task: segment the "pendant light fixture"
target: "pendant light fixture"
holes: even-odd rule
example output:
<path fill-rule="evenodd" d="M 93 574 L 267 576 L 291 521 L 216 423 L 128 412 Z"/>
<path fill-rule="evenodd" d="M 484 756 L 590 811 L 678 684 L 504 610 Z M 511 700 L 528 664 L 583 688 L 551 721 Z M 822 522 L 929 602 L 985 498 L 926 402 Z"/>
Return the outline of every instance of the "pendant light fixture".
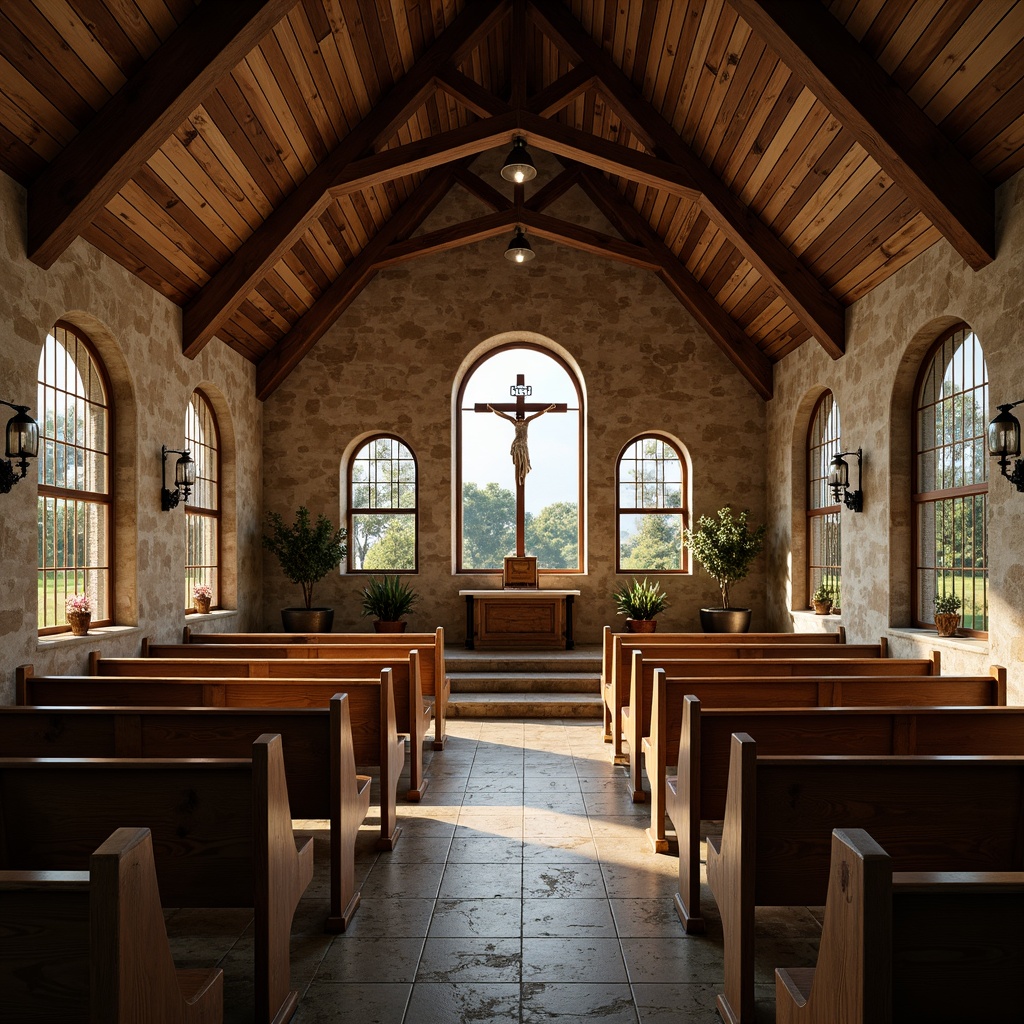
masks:
<path fill-rule="evenodd" d="M 505 252 L 505 258 L 516 264 L 522 264 L 528 262 L 534 258 L 535 254 L 521 228 L 517 226 L 514 234 Z"/>
<path fill-rule="evenodd" d="M 536 177 L 537 171 L 531 157 L 528 152 L 523 138 L 517 136 L 514 140 L 513 146 L 500 172 L 504 179 L 515 184 L 521 184 Z"/>

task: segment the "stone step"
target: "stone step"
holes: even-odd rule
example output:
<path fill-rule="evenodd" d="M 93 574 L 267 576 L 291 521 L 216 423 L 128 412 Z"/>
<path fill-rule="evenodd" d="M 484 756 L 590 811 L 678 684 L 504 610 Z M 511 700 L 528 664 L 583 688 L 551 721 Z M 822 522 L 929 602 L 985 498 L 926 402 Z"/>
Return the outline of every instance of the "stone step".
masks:
<path fill-rule="evenodd" d="M 601 651 L 599 647 L 586 647 L 568 651 L 532 651 L 447 649 L 446 654 L 446 670 L 449 675 L 467 672 L 503 672 L 532 673 L 536 672 L 601 673 Z"/>
<path fill-rule="evenodd" d="M 479 671 L 449 673 L 452 694 L 508 692 L 519 693 L 573 693 L 600 694 L 600 673 L 540 672 L 525 673 L 521 672 Z"/>
<path fill-rule="evenodd" d="M 602 719 L 602 702 L 599 695 L 568 693 L 493 693 L 452 694 L 447 706 L 447 713 L 450 718 L 557 718 Z"/>

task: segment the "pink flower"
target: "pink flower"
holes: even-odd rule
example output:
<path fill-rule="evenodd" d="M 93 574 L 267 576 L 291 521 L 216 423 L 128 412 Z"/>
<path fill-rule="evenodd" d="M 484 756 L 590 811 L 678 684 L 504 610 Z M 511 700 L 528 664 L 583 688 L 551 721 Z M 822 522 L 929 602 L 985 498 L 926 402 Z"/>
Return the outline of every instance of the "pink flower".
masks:
<path fill-rule="evenodd" d="M 199 599 L 203 598 L 208 599 L 212 599 L 212 588 L 206 584 L 198 584 L 193 587 L 193 594 L 195 598 Z"/>
<path fill-rule="evenodd" d="M 76 593 L 67 596 L 66 603 L 66 612 L 71 613 L 87 613 L 91 612 L 91 603 L 89 595 Z"/>

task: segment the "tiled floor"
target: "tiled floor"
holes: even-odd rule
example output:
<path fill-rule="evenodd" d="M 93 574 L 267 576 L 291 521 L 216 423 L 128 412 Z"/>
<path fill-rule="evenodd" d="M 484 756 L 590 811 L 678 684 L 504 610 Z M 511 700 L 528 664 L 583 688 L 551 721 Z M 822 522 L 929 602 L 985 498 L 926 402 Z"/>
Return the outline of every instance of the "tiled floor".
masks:
<path fill-rule="evenodd" d="M 630 803 L 622 768 L 613 768 L 598 724 L 591 721 L 451 719 L 446 750 L 428 755 L 429 790 L 420 804 L 400 803 L 401 838 L 394 852 L 376 853 L 374 824 L 363 827 L 356 871 L 362 881 L 362 904 L 345 935 L 325 935 L 326 895 L 324 872 L 319 868 L 293 923 L 292 978 L 302 995 L 295 1024 L 354 1022 L 361 1024 L 451 1024 L 466 1021 L 527 1023 L 601 1021 L 607 1024 L 718 1024 L 714 998 L 722 983 L 721 929 L 710 894 L 704 891 L 710 929 L 705 936 L 685 936 L 672 907 L 678 872 L 675 856 L 650 854 L 644 832 L 650 809 Z M 225 1022 L 252 1021 L 250 914 L 176 911 L 167 922 L 179 964 L 220 962 L 225 972 Z M 802 909 L 758 911 L 758 1021 L 774 1022 L 773 967 L 813 963 L 819 929 L 818 914 Z M 326 831 L 315 828 L 317 865 L 328 861 Z"/>

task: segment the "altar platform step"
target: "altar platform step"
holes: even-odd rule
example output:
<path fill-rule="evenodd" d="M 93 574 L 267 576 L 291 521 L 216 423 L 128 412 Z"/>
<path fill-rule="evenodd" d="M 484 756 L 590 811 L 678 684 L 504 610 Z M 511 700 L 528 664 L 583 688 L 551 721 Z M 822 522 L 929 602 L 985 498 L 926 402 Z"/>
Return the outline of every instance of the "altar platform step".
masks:
<path fill-rule="evenodd" d="M 602 704 L 600 691 L 601 651 L 596 647 L 577 647 L 571 651 L 473 650 L 446 650 L 446 669 L 451 681 L 451 695 L 448 706 L 448 717 L 573 718 L 602 718 Z"/>

